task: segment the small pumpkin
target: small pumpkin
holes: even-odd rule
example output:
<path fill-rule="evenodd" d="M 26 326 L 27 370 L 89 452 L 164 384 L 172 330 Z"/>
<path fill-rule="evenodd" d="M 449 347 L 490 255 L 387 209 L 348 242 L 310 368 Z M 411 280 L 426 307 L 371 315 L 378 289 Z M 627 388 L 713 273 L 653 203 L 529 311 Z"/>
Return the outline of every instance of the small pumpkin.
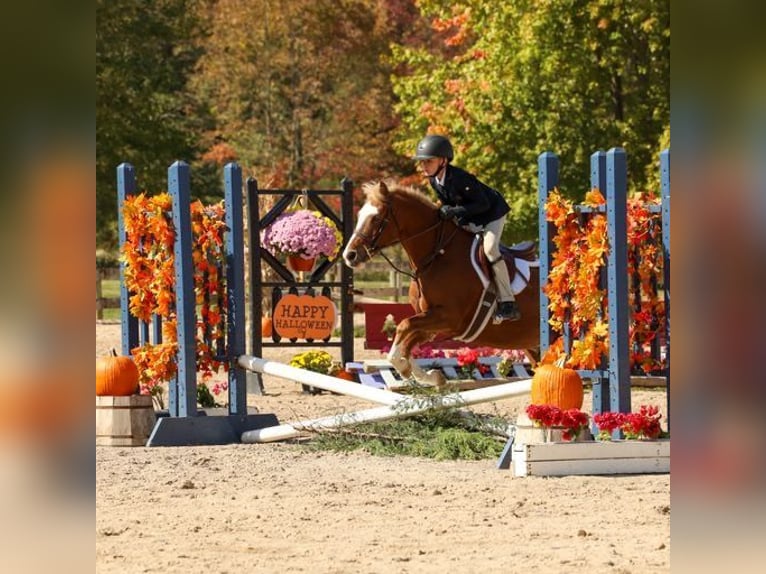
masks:
<path fill-rule="evenodd" d="M 563 367 L 566 357 L 562 356 L 556 363 L 541 365 L 536 368 L 531 387 L 531 403 L 537 405 L 551 405 L 563 410 L 573 409 L 581 409 L 584 395 L 582 380 L 577 371 Z"/>
<path fill-rule="evenodd" d="M 354 374 L 344 369 L 340 369 L 337 373 L 334 374 L 335 377 L 344 380 L 352 382 L 356 382 L 356 378 L 355 378 Z"/>
<path fill-rule="evenodd" d="M 271 317 L 267 316 L 262 318 L 261 325 L 261 333 L 262 337 L 271 337 L 273 332 L 273 322 Z"/>
<path fill-rule="evenodd" d="M 138 370 L 134 362 L 130 357 L 122 356 L 117 356 L 116 351 L 112 349 L 112 356 L 96 358 L 96 396 L 129 396 L 135 394 L 138 388 L 139 376 Z"/>

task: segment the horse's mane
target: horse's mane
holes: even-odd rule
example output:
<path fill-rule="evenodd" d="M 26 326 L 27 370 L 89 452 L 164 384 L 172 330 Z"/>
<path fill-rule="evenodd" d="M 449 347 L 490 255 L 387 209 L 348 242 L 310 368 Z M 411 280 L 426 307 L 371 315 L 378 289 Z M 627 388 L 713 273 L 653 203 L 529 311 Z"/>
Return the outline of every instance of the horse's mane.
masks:
<path fill-rule="evenodd" d="M 402 185 L 393 180 L 385 180 L 383 181 L 374 181 L 363 184 L 362 189 L 368 202 L 376 206 L 380 206 L 386 203 L 385 195 L 381 188 L 381 183 L 385 184 L 389 194 L 397 195 L 418 201 L 434 209 L 437 205 L 426 195 L 417 189 L 409 186 Z"/>

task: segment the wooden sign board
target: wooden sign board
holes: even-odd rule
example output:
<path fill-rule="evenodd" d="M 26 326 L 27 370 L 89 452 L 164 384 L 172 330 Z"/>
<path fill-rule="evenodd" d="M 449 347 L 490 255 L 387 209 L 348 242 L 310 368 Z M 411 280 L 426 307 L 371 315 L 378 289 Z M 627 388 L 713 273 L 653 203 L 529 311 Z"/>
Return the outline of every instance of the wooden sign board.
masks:
<path fill-rule="evenodd" d="M 278 301 L 273 311 L 272 324 L 274 330 L 282 337 L 290 339 L 316 339 L 321 340 L 331 337 L 336 323 L 337 312 L 333 301 L 325 296 L 287 294 Z"/>

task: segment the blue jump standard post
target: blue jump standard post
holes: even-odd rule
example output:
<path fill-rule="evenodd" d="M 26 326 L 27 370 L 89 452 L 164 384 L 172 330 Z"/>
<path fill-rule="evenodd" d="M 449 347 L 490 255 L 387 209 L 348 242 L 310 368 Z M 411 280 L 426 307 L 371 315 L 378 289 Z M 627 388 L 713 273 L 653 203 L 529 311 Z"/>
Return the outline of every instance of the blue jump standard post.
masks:
<path fill-rule="evenodd" d="M 179 346 L 178 357 L 179 372 L 175 386 L 171 383 L 171 405 L 174 391 L 185 411 L 179 409 L 177 414 L 171 410 L 170 416 L 159 418 L 146 446 L 171 446 L 227 444 L 240 442 L 242 433 L 279 423 L 273 414 L 247 414 L 246 387 L 244 372 L 237 364 L 238 357 L 244 353 L 245 339 L 245 325 L 243 200 L 241 168 L 235 163 L 228 163 L 224 169 L 224 193 L 227 230 L 224 251 L 227 295 L 229 299 L 226 316 L 226 351 L 224 359 L 229 363 L 228 415 L 209 415 L 196 409 L 196 307 L 192 261 L 192 242 L 190 220 L 189 168 L 185 163 L 175 162 L 169 170 L 169 189 L 173 198 L 174 222 L 176 229 L 175 255 L 177 292 L 176 296 Z M 182 377 L 180 365 L 188 365 Z M 188 223 L 188 234 L 184 232 Z"/>
<path fill-rule="evenodd" d="M 189 166 L 183 162 L 175 162 L 168 170 L 168 186 L 172 199 L 174 228 L 176 232 L 174 245 L 178 342 L 178 375 L 169 385 L 169 408 L 167 416 L 160 415 L 146 446 L 216 445 L 241 442 L 241 433 L 280 424 L 274 414 L 247 414 L 244 372 L 237 364 L 238 355 L 244 354 L 245 333 L 244 328 L 244 261 L 242 205 L 243 200 L 241 170 L 235 163 L 228 164 L 224 171 L 225 200 L 228 231 L 226 235 L 225 262 L 229 303 L 227 310 L 226 354 L 218 359 L 229 361 L 229 402 L 228 415 L 210 415 L 196 407 L 196 306 L 192 260 L 192 237 L 191 232 Z M 131 348 L 146 340 L 140 336 L 140 327 L 127 311 L 129 294 L 126 289 L 123 276 L 121 291 L 121 303 L 123 311 L 123 353 L 129 356 Z M 120 242 L 125 242 L 125 232 L 122 223 L 122 203 L 126 197 L 135 193 L 135 179 L 133 167 L 128 164 L 118 166 L 118 189 L 120 220 Z M 154 321 L 154 342 L 159 343 L 159 321 Z"/>
<path fill-rule="evenodd" d="M 149 342 L 156 344 L 162 343 L 161 329 L 162 325 L 161 317 L 153 314 L 151 323 L 140 321 L 129 313 L 129 295 L 125 283 L 125 264 L 121 261 L 120 266 L 121 351 L 123 356 L 131 356 L 131 349 Z M 134 167 L 127 163 L 121 163 L 117 169 L 118 215 L 118 232 L 119 244 L 123 245 L 126 240 L 126 234 L 122 209 L 125 199 L 136 194 L 136 180 Z"/>
<path fill-rule="evenodd" d="M 597 370 L 578 370 L 580 376 L 593 380 L 593 397 L 592 410 L 594 414 L 607 411 L 631 412 L 631 390 L 629 352 L 629 331 L 630 309 L 628 305 L 627 212 L 627 172 L 625 151 L 614 147 L 607 152 L 599 151 L 592 154 L 590 162 L 591 171 L 590 176 L 591 187 L 606 191 L 606 206 L 593 207 L 581 205 L 574 206 L 581 216 L 596 212 L 606 214 L 610 249 L 600 279 L 601 287 L 607 287 L 608 296 L 609 354 Z M 553 241 L 556 230 L 553 224 L 547 221 L 545 207 L 550 191 L 558 186 L 558 157 L 549 151 L 538 156 L 538 182 L 540 281 L 541 287 L 545 285 L 551 268 Z M 664 260 L 663 283 L 667 319 L 665 329 L 667 402 L 668 414 L 670 403 L 670 150 L 665 150 L 660 155 L 661 194 L 662 206 L 649 205 L 650 212 L 662 214 L 662 239 Z M 540 292 L 540 347 L 542 355 L 556 338 L 549 324 L 550 315 L 548 296 Z M 497 468 L 506 469 L 510 467 L 513 439 L 509 439 L 497 463 Z M 571 347 L 571 334 L 566 323 L 561 334 L 567 353 Z"/>
<path fill-rule="evenodd" d="M 131 350 L 138 345 L 138 319 L 129 313 L 129 296 L 125 281 L 125 263 L 120 260 L 120 306 L 121 328 L 121 355 L 126 356 L 131 356 Z M 134 195 L 136 190 L 135 170 L 132 165 L 123 162 L 117 168 L 118 216 L 118 238 L 121 247 L 127 240 L 122 206 L 127 198 Z"/>
<path fill-rule="evenodd" d="M 627 169 L 625 152 L 620 148 L 614 148 L 606 152 L 595 152 L 591 157 L 591 186 L 606 191 L 606 206 L 596 208 L 580 205 L 575 206 L 579 213 L 601 212 L 606 214 L 609 243 L 610 247 L 602 280 L 607 289 L 610 345 L 608 357 L 599 370 L 583 370 L 578 372 L 585 378 L 593 378 L 593 413 L 608 411 L 631 412 L 630 391 L 629 332 L 630 309 L 628 305 L 627 212 Z M 541 252 L 547 254 L 552 245 L 551 224 L 546 221 L 544 208 L 549 192 L 558 182 L 557 174 L 558 160 L 555 155 L 546 152 L 540 156 L 539 215 L 541 234 L 540 238 Z M 660 168 L 662 184 L 662 206 L 650 206 L 650 212 L 663 212 L 664 280 L 665 301 L 669 303 L 669 236 L 670 232 L 669 211 L 670 186 L 669 177 L 669 150 L 664 150 L 660 156 Z M 550 317 L 547 297 L 541 297 L 541 352 L 546 351 L 552 341 L 552 336 L 549 328 L 543 329 Z M 545 268 L 545 275 L 541 261 L 541 285 L 545 284 L 549 267 Z M 669 341 L 669 322 L 666 326 L 666 340 Z M 669 359 L 665 371 L 669 383 Z M 565 341 L 566 350 L 570 349 L 571 341 Z"/>
<path fill-rule="evenodd" d="M 666 359 L 665 368 L 665 373 L 667 388 L 667 410 L 668 414 L 667 429 L 670 433 L 670 399 L 671 395 L 670 388 L 671 381 L 670 368 L 670 309 L 671 305 L 670 290 L 670 177 L 670 150 L 664 150 L 660 155 L 661 192 L 662 200 L 661 206 L 663 231 L 662 236 L 664 265 L 663 270 L 663 283 L 666 321 L 665 326 Z"/>

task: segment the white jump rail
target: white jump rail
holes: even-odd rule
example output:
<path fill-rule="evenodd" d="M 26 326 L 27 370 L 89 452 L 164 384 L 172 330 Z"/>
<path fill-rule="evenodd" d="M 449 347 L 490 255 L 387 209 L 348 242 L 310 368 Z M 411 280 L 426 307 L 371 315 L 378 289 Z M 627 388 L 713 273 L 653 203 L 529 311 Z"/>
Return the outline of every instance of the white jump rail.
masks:
<path fill-rule="evenodd" d="M 316 431 L 337 428 L 363 422 L 381 421 L 409 416 L 429 410 L 436 410 L 459 406 L 471 405 L 530 393 L 531 387 L 531 379 L 450 394 L 438 399 L 430 400 L 419 398 L 403 397 L 392 392 L 367 387 L 354 383 L 251 356 L 241 356 L 237 362 L 243 368 L 295 381 L 327 390 L 379 402 L 383 402 L 385 406 L 349 413 L 315 419 L 299 421 L 245 432 L 241 437 L 242 443 L 260 443 L 291 439 L 300 435 L 301 431 L 310 430 Z"/>
<path fill-rule="evenodd" d="M 362 385 L 327 375 L 302 369 L 285 364 L 253 356 L 243 355 L 238 358 L 238 365 L 247 370 L 295 381 L 325 390 L 370 401 L 378 404 L 389 405 L 395 404 L 401 399 L 400 395 L 391 391 Z"/>

